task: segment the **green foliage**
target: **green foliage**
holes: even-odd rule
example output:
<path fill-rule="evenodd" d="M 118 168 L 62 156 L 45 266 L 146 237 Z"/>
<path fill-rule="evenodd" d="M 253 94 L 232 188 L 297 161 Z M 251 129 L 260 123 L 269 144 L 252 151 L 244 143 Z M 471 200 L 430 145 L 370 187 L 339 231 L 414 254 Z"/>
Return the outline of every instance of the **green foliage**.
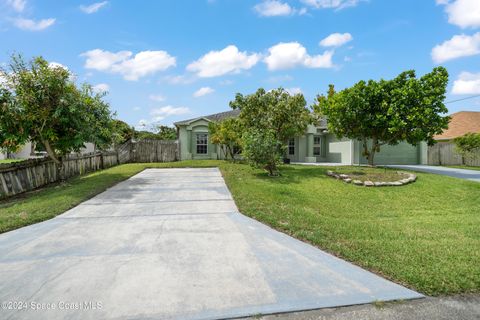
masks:
<path fill-rule="evenodd" d="M 112 136 L 110 130 L 112 126 L 109 106 L 101 100 L 102 96 L 94 93 L 91 87 L 86 85 L 79 89 L 72 80 L 73 76 L 67 69 L 59 66 L 53 67 L 41 57 L 37 57 L 27 64 L 20 56 L 13 56 L 8 70 L 0 70 L 0 76 L 6 79 L 0 92 L 1 111 L 0 122 L 0 146 L 7 151 L 14 151 L 28 141 L 44 146 L 48 154 L 57 164 L 61 164 L 58 158 L 73 151 L 77 152 L 83 147 L 85 142 L 93 142 L 103 147 L 108 144 Z"/>
<path fill-rule="evenodd" d="M 463 164 L 465 164 L 467 160 L 474 161 L 480 157 L 480 133 L 468 133 L 460 137 L 454 138 L 454 142 L 456 146 L 456 152 L 462 156 Z"/>
<path fill-rule="evenodd" d="M 312 123 L 312 118 L 306 104 L 305 97 L 301 94 L 291 95 L 282 88 L 277 89 L 267 92 L 261 88 L 255 93 L 247 96 L 237 93 L 235 100 L 230 102 L 230 106 L 234 109 L 239 109 L 241 112 L 239 117 L 243 125 L 247 130 L 251 128 L 271 130 L 275 133 L 276 139 L 287 145 L 289 139 L 299 135 L 304 134 L 308 124 Z"/>
<path fill-rule="evenodd" d="M 271 174 L 278 171 L 276 167 L 277 158 L 285 153 L 285 148 L 290 138 L 304 134 L 308 124 L 312 123 L 313 119 L 306 105 L 306 101 L 302 94 L 291 95 L 282 88 L 277 89 L 266 92 L 263 88 L 259 88 L 256 93 L 245 96 L 239 93 L 236 95 L 235 100 L 230 102 L 230 106 L 234 109 L 240 109 L 240 114 L 239 118 L 244 129 L 244 150 L 243 154 L 250 163 L 267 169 Z M 256 139 L 262 144 L 257 147 L 251 144 L 246 147 L 247 141 L 251 142 Z M 273 152 L 269 157 L 263 152 L 270 149 Z M 266 143 L 273 143 L 268 147 Z M 259 155 L 254 153 L 259 151 Z"/>
<path fill-rule="evenodd" d="M 238 154 L 241 147 L 242 139 L 242 132 L 241 123 L 239 119 L 235 118 L 228 118 L 219 123 L 215 123 L 213 122 L 209 123 L 209 133 L 211 143 L 215 144 L 225 149 L 225 153 L 228 158 L 229 155 L 231 159 L 235 161 L 235 156 Z"/>
<path fill-rule="evenodd" d="M 281 142 L 276 138 L 276 132 L 270 129 L 250 129 L 243 134 L 243 154 L 250 165 L 264 169 L 268 172 L 270 176 L 279 176 L 278 166 L 281 162 L 281 158 L 285 151 L 284 147 L 279 148 L 279 145 L 282 146 Z"/>
<path fill-rule="evenodd" d="M 422 141 L 426 141 L 430 145 L 434 143 L 433 136 L 440 133 L 448 127 L 449 117 L 440 115 L 448 112 L 443 102 L 445 98 L 446 88 L 448 81 L 448 74 L 446 68 L 438 67 L 417 80 L 414 70 L 404 72 L 392 80 L 368 81 L 360 81 L 350 88 L 345 89 L 337 93 L 331 84 L 327 96 L 322 95 L 318 96 L 313 108 L 317 115 L 328 117 L 328 130 L 340 138 L 345 137 L 362 141 L 363 145 L 363 155 L 367 158 L 370 165 L 374 165 L 374 154 L 379 151 L 382 145 L 395 145 L 402 141 L 415 145 Z"/>
<path fill-rule="evenodd" d="M 113 133 L 114 135 L 113 140 L 116 145 L 122 144 L 126 142 L 134 137 L 135 131 L 133 128 L 123 121 L 115 119 L 114 121 L 113 119 Z"/>
<path fill-rule="evenodd" d="M 144 130 L 140 131 L 135 131 L 135 137 L 140 140 L 176 140 L 177 138 L 177 132 L 175 128 L 167 126 L 161 125 L 157 125 L 152 128 L 153 132 Z"/>
<path fill-rule="evenodd" d="M 156 128 L 157 134 L 160 140 L 176 140 L 177 138 L 177 133 L 176 128 L 163 125 L 158 125 Z"/>

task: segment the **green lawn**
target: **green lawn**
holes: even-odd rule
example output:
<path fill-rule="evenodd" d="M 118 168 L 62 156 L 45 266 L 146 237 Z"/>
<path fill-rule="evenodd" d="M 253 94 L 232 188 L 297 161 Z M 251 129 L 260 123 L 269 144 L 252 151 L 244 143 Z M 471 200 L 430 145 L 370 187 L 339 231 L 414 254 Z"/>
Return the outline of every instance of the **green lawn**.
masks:
<path fill-rule="evenodd" d="M 480 184 L 438 175 L 419 173 L 417 182 L 401 187 L 369 188 L 350 185 L 326 176 L 327 167 L 295 166 L 282 166 L 282 177 L 268 178 L 263 171 L 252 169 L 246 165 L 215 161 L 187 161 L 167 164 L 127 164 L 71 180 L 65 185 L 47 188 L 25 197 L 0 203 L 0 232 L 50 218 L 60 213 L 116 183 L 148 167 L 219 166 L 241 212 L 273 227 L 404 285 L 430 295 L 465 293 L 480 293 Z"/>
<path fill-rule="evenodd" d="M 395 169 L 389 169 L 385 167 L 381 169 L 377 168 L 372 168 L 364 166 L 343 166 L 341 167 L 337 167 L 330 169 L 336 173 L 349 175 L 349 179 L 350 178 L 354 180 L 379 182 L 392 182 L 406 178 L 408 178 L 408 174 L 402 173 L 406 171 Z"/>
<path fill-rule="evenodd" d="M 480 167 L 476 166 L 468 166 L 462 165 L 458 165 L 456 166 L 447 166 L 445 167 L 455 168 L 471 170 L 479 170 L 480 172 Z"/>
<path fill-rule="evenodd" d="M 2 159 L 4 160 L 0 160 L 0 164 L 8 163 L 19 162 L 24 160 L 26 159 Z"/>

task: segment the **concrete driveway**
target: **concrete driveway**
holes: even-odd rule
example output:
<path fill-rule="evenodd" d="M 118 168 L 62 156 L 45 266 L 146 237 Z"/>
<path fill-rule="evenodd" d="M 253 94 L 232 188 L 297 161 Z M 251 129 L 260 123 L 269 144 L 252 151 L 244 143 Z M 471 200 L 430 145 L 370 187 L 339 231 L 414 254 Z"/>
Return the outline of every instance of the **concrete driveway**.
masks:
<path fill-rule="evenodd" d="M 389 165 L 386 167 L 396 168 L 415 171 L 424 172 L 443 175 L 449 176 L 462 179 L 478 182 L 480 182 L 480 170 L 472 170 L 453 168 L 439 166 L 417 165 Z"/>
<path fill-rule="evenodd" d="M 313 247 L 274 230 L 239 213 L 218 169 L 148 169 L 54 219 L 0 235 L 0 319 L 215 319 L 368 303 L 379 300 L 421 298 L 420 294 L 393 283 Z"/>

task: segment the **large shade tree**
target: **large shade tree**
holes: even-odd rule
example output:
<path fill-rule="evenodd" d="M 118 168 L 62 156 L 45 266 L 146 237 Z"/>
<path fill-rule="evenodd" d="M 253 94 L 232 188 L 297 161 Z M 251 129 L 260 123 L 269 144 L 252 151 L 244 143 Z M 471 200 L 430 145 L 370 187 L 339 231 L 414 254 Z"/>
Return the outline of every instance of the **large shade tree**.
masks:
<path fill-rule="evenodd" d="M 113 126 L 112 117 L 108 104 L 102 101 L 102 94 L 95 93 L 90 86 L 86 85 L 80 88 L 76 86 L 72 73 L 65 67 L 49 64 L 45 59 L 38 57 L 27 63 L 19 56 L 13 56 L 8 68 L 0 70 L 0 76 L 2 80 L 0 87 L 0 148 L 13 152 L 29 141 L 37 145 L 43 146 L 51 159 L 61 168 L 61 157 L 73 151 L 78 152 L 86 142 L 92 142 L 97 144 L 101 147 L 105 147 L 110 143 L 113 136 L 111 130 Z"/>
<path fill-rule="evenodd" d="M 239 93 L 236 95 L 235 100 L 230 102 L 230 106 L 234 109 L 240 109 L 239 119 L 244 130 L 244 138 L 248 136 L 248 141 L 253 143 L 244 143 L 243 148 L 243 153 L 248 161 L 252 164 L 256 166 L 265 168 L 271 175 L 278 175 L 277 167 L 278 161 L 284 153 L 286 145 L 290 138 L 304 134 L 308 124 L 312 122 L 312 118 L 309 110 L 306 106 L 305 97 L 301 94 L 296 94 L 292 95 L 282 88 L 269 91 L 268 92 L 261 88 L 253 94 L 245 96 Z M 273 150 L 274 155 L 265 158 L 266 150 Z M 254 143 L 255 140 L 260 143 Z M 269 145 L 273 143 L 273 147 Z"/>
<path fill-rule="evenodd" d="M 364 155 L 368 161 L 368 165 L 374 165 L 374 155 L 385 145 L 395 145 L 403 141 L 416 145 L 422 141 L 426 141 L 430 145 L 435 143 L 433 136 L 440 133 L 448 127 L 449 117 L 442 115 L 448 112 L 444 102 L 448 77 L 448 71 L 442 67 L 438 67 L 418 79 L 414 70 L 403 72 L 392 80 L 378 80 L 360 81 L 350 88 L 348 88 L 336 93 L 332 84 L 329 89 L 328 94 L 318 96 L 313 108 L 316 114 L 328 118 L 328 130 L 340 138 L 345 137 L 361 141 Z"/>

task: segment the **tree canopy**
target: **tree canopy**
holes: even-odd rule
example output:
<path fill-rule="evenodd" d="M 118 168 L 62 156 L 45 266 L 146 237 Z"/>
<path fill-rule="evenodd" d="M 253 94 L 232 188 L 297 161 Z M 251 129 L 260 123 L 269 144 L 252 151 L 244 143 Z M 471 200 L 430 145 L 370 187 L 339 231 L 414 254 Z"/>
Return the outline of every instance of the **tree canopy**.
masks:
<path fill-rule="evenodd" d="M 374 165 L 374 155 L 384 145 L 395 145 L 403 141 L 415 145 L 424 140 L 430 145 L 434 143 L 433 136 L 440 133 L 448 127 L 449 116 L 441 116 L 449 111 L 444 104 L 448 75 L 446 68 L 438 67 L 431 72 L 417 79 L 415 71 L 411 70 L 402 73 L 392 80 L 378 80 L 360 81 L 350 88 L 348 88 L 336 93 L 332 84 L 329 89 L 328 94 L 317 96 L 313 109 L 318 116 L 325 116 L 328 120 L 328 130 L 340 138 L 345 137 L 362 141 L 363 155 L 367 158 L 370 165 Z"/>
<path fill-rule="evenodd" d="M 243 142 L 243 154 L 249 163 L 254 166 L 266 169 L 270 175 L 277 175 L 278 171 L 277 167 L 278 161 L 284 155 L 286 145 L 290 138 L 304 134 L 308 124 L 312 123 L 313 119 L 309 110 L 306 106 L 305 97 L 301 94 L 292 95 L 282 88 L 269 91 L 260 88 L 253 94 L 245 96 L 238 92 L 234 100 L 230 102 L 230 106 L 234 109 L 239 109 L 240 113 L 239 117 L 243 132 L 242 138 Z"/>
<path fill-rule="evenodd" d="M 309 109 L 306 106 L 306 101 L 303 94 L 298 94 L 292 95 L 282 88 L 275 89 L 267 92 L 262 87 L 253 94 L 245 96 L 239 93 L 236 94 L 235 100 L 230 102 L 231 109 L 240 109 L 240 118 L 245 129 L 256 128 L 271 130 L 275 133 L 275 138 L 285 144 L 293 137 L 304 134 L 306 128 L 312 121 Z"/>
<path fill-rule="evenodd" d="M 135 132 L 135 137 L 138 139 L 143 140 L 147 139 L 156 140 L 176 140 L 177 138 L 177 133 L 176 128 L 163 125 L 156 125 L 151 128 L 152 131 L 143 130 Z"/>
<path fill-rule="evenodd" d="M 93 142 L 103 147 L 109 144 L 112 138 L 112 114 L 107 103 L 102 100 L 103 95 L 95 93 L 90 85 L 85 85 L 80 88 L 76 86 L 72 73 L 66 68 L 49 64 L 45 59 L 38 57 L 27 63 L 19 56 L 13 56 L 8 68 L 0 70 L 0 76 L 4 79 L 0 89 L 0 147 L 8 151 L 15 151 L 29 141 L 43 146 L 49 155 L 57 164 L 61 164 L 59 157 L 73 151 L 78 152 L 86 142 Z"/>
<path fill-rule="evenodd" d="M 225 149 L 226 157 L 230 156 L 231 160 L 235 160 L 235 156 L 239 153 L 241 147 L 242 141 L 242 129 L 240 120 L 236 118 L 228 118 L 218 123 L 214 122 L 209 123 L 209 127 L 210 139 L 212 143 L 220 146 Z"/>

